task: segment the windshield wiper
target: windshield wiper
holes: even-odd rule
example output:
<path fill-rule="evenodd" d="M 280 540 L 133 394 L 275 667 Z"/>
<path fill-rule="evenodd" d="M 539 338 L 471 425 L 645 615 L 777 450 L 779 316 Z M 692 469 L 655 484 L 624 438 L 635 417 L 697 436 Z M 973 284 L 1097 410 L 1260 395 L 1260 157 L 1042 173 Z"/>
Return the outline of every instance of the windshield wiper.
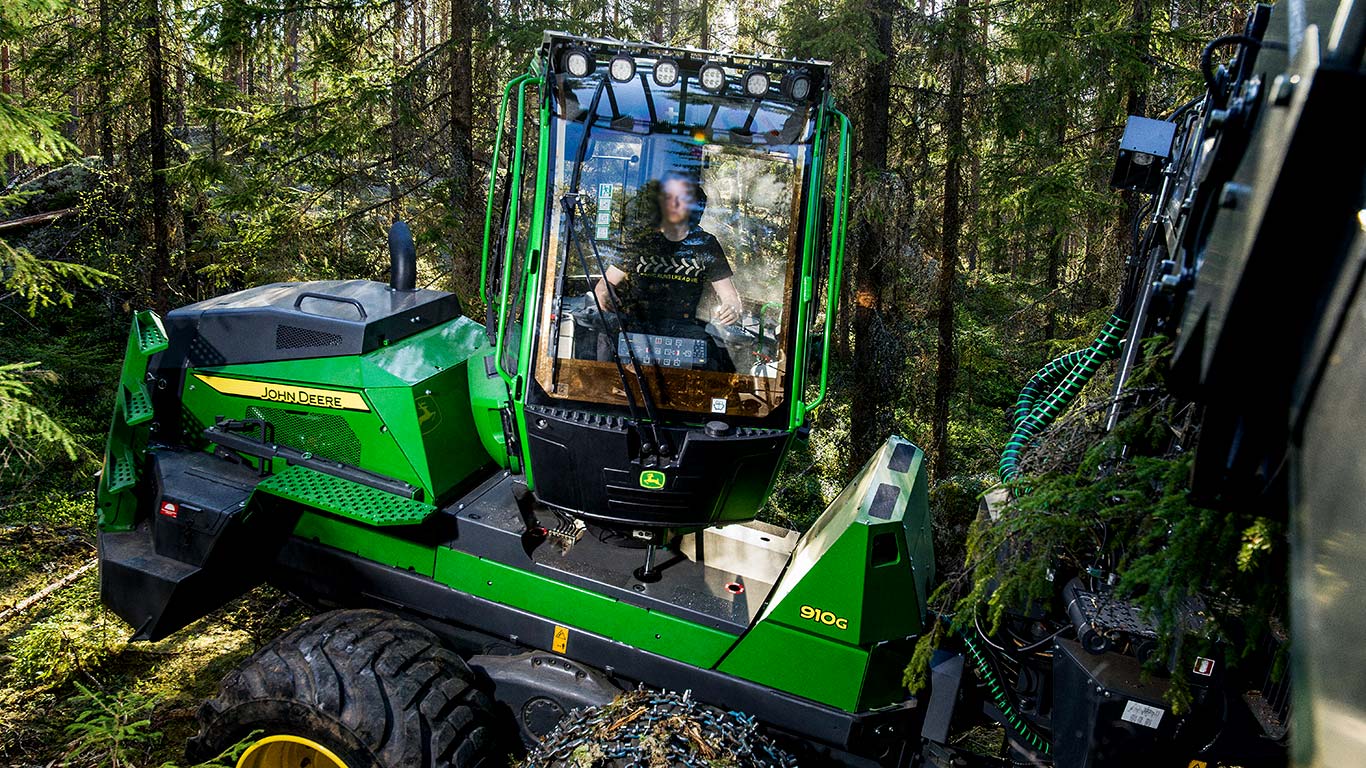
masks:
<path fill-rule="evenodd" d="M 639 389 L 650 427 L 648 436 L 644 431 L 633 392 L 617 348 L 613 348 L 613 357 L 627 400 L 628 409 L 641 439 L 641 455 L 653 453 L 672 454 L 671 448 L 659 429 L 660 420 L 654 399 L 645 380 L 620 301 L 613 286 L 607 281 L 604 263 L 594 238 L 589 238 L 601 279 L 604 283 L 618 321 L 618 326 L 626 342 L 625 347 L 634 378 Z M 582 167 L 604 89 L 609 87 L 605 77 L 596 88 L 585 118 L 585 128 L 575 158 L 569 190 L 562 197 L 567 227 L 564 255 L 559 263 L 552 306 L 557 323 L 562 321 L 563 291 L 567 264 L 571 247 L 578 257 L 586 279 L 592 276 L 576 231 L 577 208 L 582 195 L 579 190 L 582 174 Z M 559 353 L 552 345 L 552 388 L 557 385 Z M 605 323 L 605 312 L 595 290 L 589 289 L 601 322 Z M 559 339 L 556 327 L 552 341 Z M 657 370 L 658 362 L 652 361 Z"/>
<path fill-rule="evenodd" d="M 613 307 L 619 329 L 625 344 L 614 345 L 613 358 L 617 368 L 633 419 L 639 427 L 640 420 L 636 410 L 636 403 L 618 350 L 624 345 L 634 379 L 639 388 L 654 441 L 659 453 L 667 455 L 672 452 L 667 441 L 659 432 L 660 421 L 655 402 L 645 378 L 639 358 L 635 353 L 633 335 L 615 288 L 606 278 L 605 265 L 595 239 L 589 238 L 600 278 L 603 282 Z M 582 246 L 573 233 L 578 199 L 577 195 L 565 201 L 570 232 L 567 238 L 566 252 L 572 244 L 586 276 L 591 274 Z M 600 320 L 606 328 L 606 312 L 599 299 L 596 290 L 589 290 Z M 651 368 L 658 372 L 658 361 L 650 357 Z M 643 440 L 642 453 L 650 453 L 648 444 Z"/>

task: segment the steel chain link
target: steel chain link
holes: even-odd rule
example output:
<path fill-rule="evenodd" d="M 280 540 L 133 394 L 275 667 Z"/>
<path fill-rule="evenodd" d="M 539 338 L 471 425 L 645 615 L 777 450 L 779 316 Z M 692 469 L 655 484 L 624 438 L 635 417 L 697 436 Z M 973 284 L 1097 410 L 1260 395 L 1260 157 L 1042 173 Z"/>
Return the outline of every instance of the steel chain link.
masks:
<path fill-rule="evenodd" d="M 606 706 L 573 711 L 529 754 L 524 768 L 665 768 L 671 766 L 705 768 L 795 768 L 797 761 L 760 732 L 756 720 L 740 712 L 725 712 L 692 700 L 691 695 L 642 689 L 622 695 Z"/>

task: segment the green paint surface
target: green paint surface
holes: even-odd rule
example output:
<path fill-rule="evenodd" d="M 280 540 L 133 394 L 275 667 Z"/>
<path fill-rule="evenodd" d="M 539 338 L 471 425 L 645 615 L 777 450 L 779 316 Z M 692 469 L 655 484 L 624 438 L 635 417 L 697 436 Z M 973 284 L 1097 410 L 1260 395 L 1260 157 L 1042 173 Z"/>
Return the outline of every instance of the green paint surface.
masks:
<path fill-rule="evenodd" d="M 903 440 L 892 436 L 798 542 L 787 569 L 755 626 L 742 638 L 720 667 L 722 671 L 852 711 L 888 705 L 905 695 L 898 684 L 868 677 L 869 659 L 881 642 L 899 643 L 891 652 L 880 648 L 877 666 L 880 675 L 909 661 L 912 644 L 906 641 L 922 632 L 927 585 L 933 574 L 933 558 L 922 451 Z M 871 514 L 880 487 L 896 488 L 896 502 L 882 516 Z M 906 471 L 891 470 L 889 463 L 898 446 L 911 453 Z M 793 667 L 772 661 L 790 657 L 803 660 Z"/>
<path fill-rule="evenodd" d="M 425 502 L 442 502 L 470 476 L 493 461 L 480 440 L 471 403 L 467 362 L 489 348 L 481 326 L 462 316 L 362 356 L 334 357 L 219 366 L 198 371 L 217 376 L 319 387 L 361 394 L 370 411 L 341 410 L 294 404 L 288 406 L 254 398 L 223 394 L 189 375 L 182 396 L 185 408 L 196 418 L 190 429 L 195 431 L 221 417 L 233 419 L 253 418 L 248 408 L 285 410 L 293 418 L 314 420 L 317 427 L 299 438 L 303 443 L 290 446 L 421 487 Z M 347 441 L 344 430 L 349 430 L 360 444 L 359 459 L 329 455 L 328 445 Z M 200 439 L 197 434 L 184 436 L 192 445 Z M 275 461 L 275 471 L 284 470 L 283 462 Z"/>
<path fill-rule="evenodd" d="M 734 635 L 699 625 L 502 564 L 447 548 L 438 548 L 436 555 L 436 580 L 461 591 L 498 603 L 515 607 L 555 621 L 568 627 L 594 633 L 648 651 L 704 668 L 712 667 L 735 641 Z"/>
<path fill-rule="evenodd" d="M 412 571 L 429 577 L 433 574 L 436 548 L 418 544 L 365 525 L 342 520 L 314 512 L 304 512 L 295 528 L 294 534 L 301 538 L 330 546 L 378 563 Z"/>

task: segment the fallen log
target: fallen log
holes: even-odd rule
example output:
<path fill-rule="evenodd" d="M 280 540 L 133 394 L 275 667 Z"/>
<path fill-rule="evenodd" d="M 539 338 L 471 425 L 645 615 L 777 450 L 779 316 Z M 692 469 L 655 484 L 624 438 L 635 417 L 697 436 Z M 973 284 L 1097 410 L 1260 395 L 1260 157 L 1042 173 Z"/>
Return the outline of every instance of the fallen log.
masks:
<path fill-rule="evenodd" d="M 51 221 L 76 211 L 75 207 L 55 211 L 45 212 L 7 221 L 0 222 L 0 231 Z"/>

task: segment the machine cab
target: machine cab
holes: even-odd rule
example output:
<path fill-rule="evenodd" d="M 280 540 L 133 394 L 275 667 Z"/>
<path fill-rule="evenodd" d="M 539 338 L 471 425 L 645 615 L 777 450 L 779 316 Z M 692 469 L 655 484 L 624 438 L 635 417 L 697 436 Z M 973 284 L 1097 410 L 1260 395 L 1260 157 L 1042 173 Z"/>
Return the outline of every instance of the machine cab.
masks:
<path fill-rule="evenodd" d="M 510 387 L 509 441 L 538 501 L 591 521 L 632 529 L 689 528 L 752 518 L 762 504 L 788 445 L 823 396 L 832 300 L 840 269 L 847 124 L 827 100 L 827 65 L 595 40 L 548 32 L 531 73 L 510 83 L 503 105 L 516 96 L 515 133 L 504 184 L 495 173 L 489 200 L 487 297 L 497 348 L 495 368 Z M 839 151 L 836 163 L 826 163 L 827 145 Z"/>

